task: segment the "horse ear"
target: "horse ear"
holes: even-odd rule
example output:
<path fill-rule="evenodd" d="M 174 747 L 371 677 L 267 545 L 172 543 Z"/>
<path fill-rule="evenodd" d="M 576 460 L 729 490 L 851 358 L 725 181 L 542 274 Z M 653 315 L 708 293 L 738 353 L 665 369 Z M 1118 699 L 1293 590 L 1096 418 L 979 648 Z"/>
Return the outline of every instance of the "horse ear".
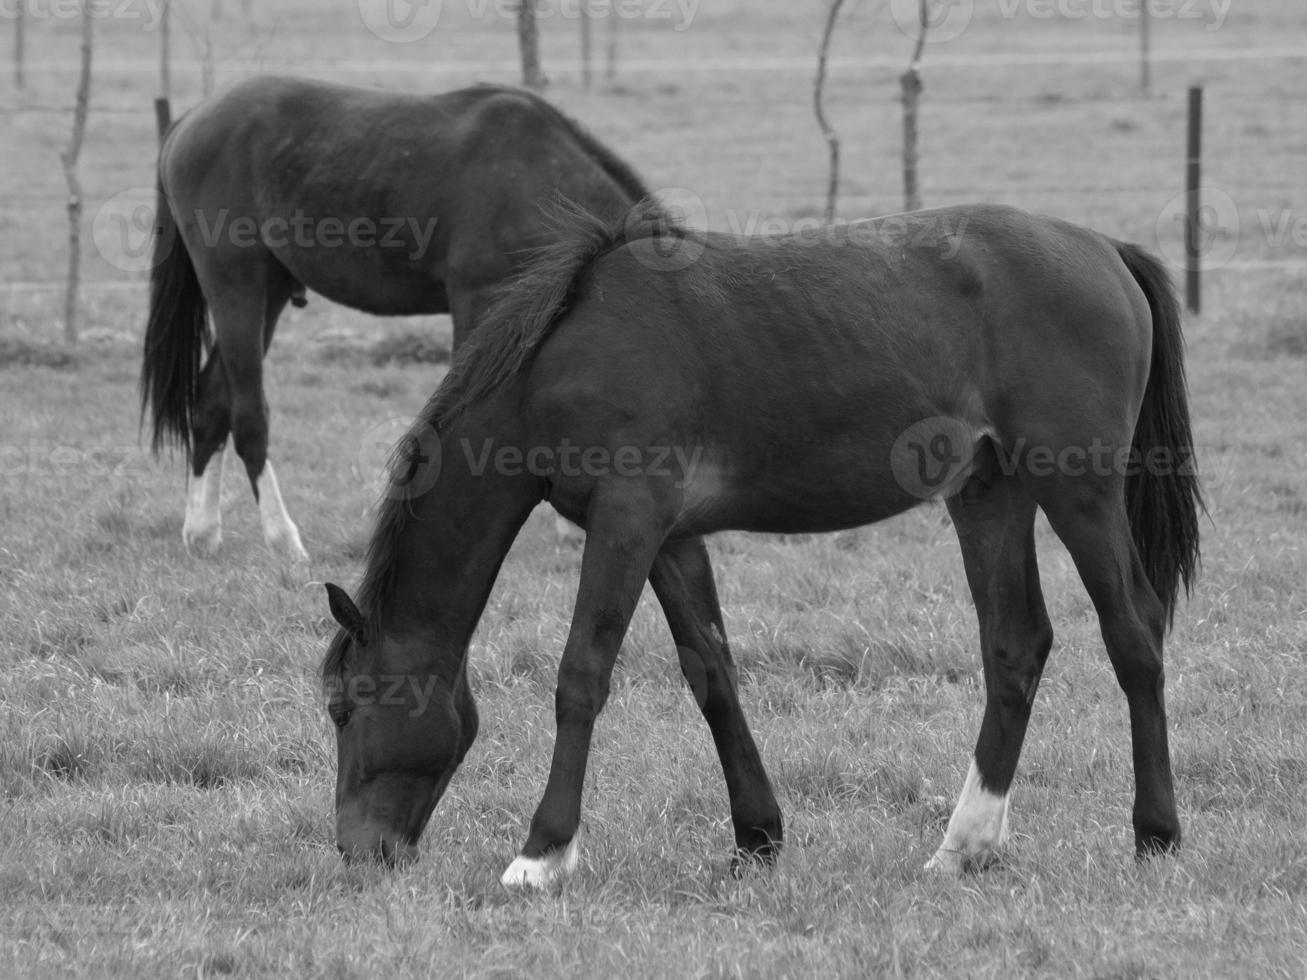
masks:
<path fill-rule="evenodd" d="M 364 618 L 351 598 L 341 587 L 332 583 L 325 583 L 330 612 L 339 625 L 358 643 L 362 644 L 362 638 L 364 634 Z"/>

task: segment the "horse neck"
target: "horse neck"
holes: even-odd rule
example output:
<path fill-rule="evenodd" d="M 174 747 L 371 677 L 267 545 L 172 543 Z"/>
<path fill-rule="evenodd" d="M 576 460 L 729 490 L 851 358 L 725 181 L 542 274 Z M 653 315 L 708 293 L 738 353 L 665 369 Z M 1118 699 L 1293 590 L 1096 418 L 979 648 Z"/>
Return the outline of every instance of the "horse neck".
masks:
<path fill-rule="evenodd" d="M 517 442 L 510 427 L 480 424 L 476 418 L 462 417 L 440 437 L 440 472 L 433 485 L 407 502 L 408 514 L 397 534 L 390 576 L 391 588 L 384 602 L 386 629 L 435 641 L 440 649 L 453 651 L 459 661 L 478 622 L 503 561 L 526 517 L 543 496 L 543 486 L 518 472 L 506 474 L 494 465 L 494 451 Z"/>

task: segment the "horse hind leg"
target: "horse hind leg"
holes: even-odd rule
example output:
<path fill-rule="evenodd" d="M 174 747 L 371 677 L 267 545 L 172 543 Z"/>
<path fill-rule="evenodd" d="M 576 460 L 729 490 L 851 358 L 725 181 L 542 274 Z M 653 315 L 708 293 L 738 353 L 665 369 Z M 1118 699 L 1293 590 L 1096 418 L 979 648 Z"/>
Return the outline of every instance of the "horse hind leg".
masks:
<path fill-rule="evenodd" d="M 987 865 L 1006 838 L 1009 795 L 1035 695 L 1052 642 L 1052 632 L 1040 588 L 1034 538 L 1035 504 L 1016 479 L 992 472 L 972 477 L 962 491 L 947 502 L 960 541 L 968 583 L 977 610 L 986 693 L 983 720 L 966 780 L 948 824 L 942 844 L 925 868 L 955 874 Z"/>
<path fill-rule="evenodd" d="M 1054 477 L 1031 488 L 1055 531 L 1070 553 L 1096 611 L 1106 649 L 1120 687 L 1126 695 L 1130 718 L 1135 791 L 1132 819 L 1137 858 L 1178 849 L 1182 833 L 1175 803 L 1164 699 L 1163 640 L 1166 624 L 1164 607 L 1148 579 L 1131 532 L 1124 496 L 1123 474 L 1078 478 Z"/>
<path fill-rule="evenodd" d="M 298 531 L 285 506 L 273 467 L 268 459 L 269 413 L 263 386 L 263 357 L 278 317 L 292 294 L 292 278 L 270 259 L 243 286 L 212 293 L 211 308 L 216 339 L 215 349 L 220 355 L 230 397 L 230 428 L 236 452 L 243 462 L 260 511 L 264 538 L 269 547 L 295 564 L 309 561 Z"/>
<path fill-rule="evenodd" d="M 211 554 L 218 550 L 222 536 L 221 494 L 223 457 L 231 423 L 230 392 L 219 351 L 215 348 L 211 352 L 198 380 L 198 390 L 192 421 L 191 471 L 188 479 L 186 510 L 183 528 L 183 540 L 188 552 Z"/>

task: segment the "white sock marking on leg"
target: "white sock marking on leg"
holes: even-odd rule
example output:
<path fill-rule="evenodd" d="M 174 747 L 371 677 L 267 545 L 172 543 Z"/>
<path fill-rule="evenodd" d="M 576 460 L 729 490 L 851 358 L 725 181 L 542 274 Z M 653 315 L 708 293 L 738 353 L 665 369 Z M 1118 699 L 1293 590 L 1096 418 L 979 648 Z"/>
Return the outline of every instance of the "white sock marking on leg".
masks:
<path fill-rule="evenodd" d="M 265 460 L 264 468 L 257 481 L 259 504 L 265 540 L 269 547 L 284 554 L 293 562 L 307 562 L 309 557 L 302 544 L 298 530 L 287 512 L 271 462 Z"/>
<path fill-rule="evenodd" d="M 978 768 L 973 758 L 963 788 L 949 822 L 942 845 L 925 868 L 960 874 L 970 862 L 984 859 L 995 851 L 1005 840 L 1007 831 L 1008 795 L 993 793 L 983 787 Z"/>
<path fill-rule="evenodd" d="M 555 535 L 558 543 L 571 545 L 584 543 L 586 533 L 581 528 L 560 515 L 555 514 Z"/>
<path fill-rule="evenodd" d="M 579 833 L 560 851 L 555 851 L 539 858 L 529 858 L 519 854 L 501 877 L 501 885 L 511 888 L 532 888 L 545 891 L 572 874 L 577 866 L 579 854 Z"/>
<path fill-rule="evenodd" d="M 213 553 L 219 548 L 222 535 L 221 492 L 224 445 L 211 456 L 200 476 L 188 475 L 186 508 L 183 529 L 183 541 L 187 550 L 203 553 Z"/>

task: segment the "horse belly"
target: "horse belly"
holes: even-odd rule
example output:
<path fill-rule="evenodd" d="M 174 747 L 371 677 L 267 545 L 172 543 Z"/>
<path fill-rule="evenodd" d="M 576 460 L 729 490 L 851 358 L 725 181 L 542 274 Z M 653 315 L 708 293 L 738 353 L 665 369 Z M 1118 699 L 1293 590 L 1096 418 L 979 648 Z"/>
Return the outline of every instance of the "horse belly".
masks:
<path fill-rule="evenodd" d="M 274 253 L 280 262 L 309 289 L 334 302 L 374 315 L 401 316 L 448 313 L 450 306 L 445 284 L 433 275 L 407 267 L 396 268 L 393 263 L 381 262 L 366 253 L 323 259 L 323 255 L 304 255 L 288 250 L 284 253 Z"/>
<path fill-rule="evenodd" d="M 810 452 L 749 465 L 727 464 L 722 457 L 703 459 L 688 469 L 677 530 L 701 533 L 727 529 L 775 533 L 815 533 L 841 530 L 878 522 L 912 508 L 930 497 L 912 492 L 916 488 L 895 476 L 888 451 L 872 449 L 862 452 Z"/>

